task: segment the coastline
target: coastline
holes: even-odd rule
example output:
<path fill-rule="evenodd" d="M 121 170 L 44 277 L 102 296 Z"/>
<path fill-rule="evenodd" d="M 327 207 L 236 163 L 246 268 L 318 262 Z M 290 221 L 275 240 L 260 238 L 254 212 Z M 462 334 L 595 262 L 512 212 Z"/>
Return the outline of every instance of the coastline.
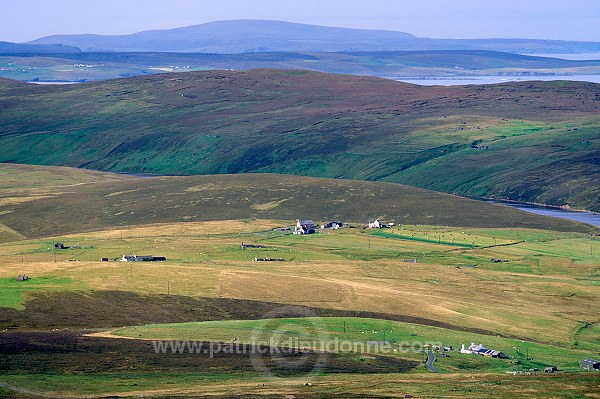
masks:
<path fill-rule="evenodd" d="M 599 213 L 589 210 L 575 208 L 571 208 L 569 205 L 565 205 L 561 206 L 532 202 L 528 202 L 512 200 L 508 199 L 499 199 L 491 197 L 475 197 L 472 199 L 475 199 L 487 202 L 505 203 L 508 204 L 528 206 L 564 211 L 578 213 L 587 214 L 600 215 Z"/>

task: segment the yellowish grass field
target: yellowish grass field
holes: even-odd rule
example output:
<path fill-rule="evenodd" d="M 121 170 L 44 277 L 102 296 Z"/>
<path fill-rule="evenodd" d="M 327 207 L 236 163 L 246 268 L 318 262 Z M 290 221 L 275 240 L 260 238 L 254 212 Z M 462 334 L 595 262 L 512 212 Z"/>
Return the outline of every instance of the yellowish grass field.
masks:
<path fill-rule="evenodd" d="M 594 272 L 600 265 L 594 261 L 593 250 L 600 254 L 600 243 L 596 238 L 574 233 L 552 233 L 528 230 L 493 230 L 459 229 L 453 232 L 455 238 L 469 237 L 471 241 L 491 241 L 491 234 L 503 243 L 512 242 L 519 244 L 506 246 L 467 248 L 376 236 L 370 231 L 348 229 L 305 237 L 293 236 L 288 232 L 272 232 L 273 228 L 287 225 L 283 221 L 250 220 L 219 222 L 163 224 L 66 236 L 53 239 L 24 241 L 0 245 L 0 278 L 9 279 L 24 272 L 34 279 L 45 276 L 71 279 L 73 287 L 66 285 L 63 289 L 117 290 L 146 294 L 167 294 L 183 296 L 244 299 L 345 310 L 364 311 L 421 317 L 455 325 L 488 330 L 501 334 L 567 346 L 579 343 L 590 348 L 598 346 L 598 338 L 592 334 L 577 335 L 582 323 L 596 324 L 600 321 L 597 310 L 600 306 L 600 279 Z M 163 263 L 98 262 L 100 257 L 116 258 L 130 253 L 166 256 L 170 260 Z M 439 227 L 406 226 L 393 232 L 400 235 L 412 230 L 434 237 L 443 233 Z M 240 242 L 259 243 L 267 248 L 241 251 Z M 285 258 L 287 262 L 253 262 L 254 257 Z M 59 240 L 74 248 L 62 251 L 52 250 L 52 244 Z M 490 258 L 506 258 L 509 263 L 493 264 Z M 402 258 L 416 258 L 419 263 L 405 263 Z M 592 247 L 592 256 L 581 252 Z"/>

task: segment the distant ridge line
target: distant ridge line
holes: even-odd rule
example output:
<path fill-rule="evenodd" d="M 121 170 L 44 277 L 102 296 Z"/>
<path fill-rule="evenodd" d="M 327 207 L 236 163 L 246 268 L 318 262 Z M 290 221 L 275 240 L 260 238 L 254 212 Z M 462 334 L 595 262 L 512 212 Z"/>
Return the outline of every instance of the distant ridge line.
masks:
<path fill-rule="evenodd" d="M 244 53 L 252 52 L 301 51 L 326 52 L 421 50 L 492 50 L 519 53 L 559 53 L 600 52 L 600 42 L 587 42 L 556 40 L 522 39 L 448 39 L 420 38 L 405 32 L 334 27 L 270 20 L 228 20 L 170 29 L 145 31 L 123 35 L 109 35 L 87 34 L 45 36 L 27 44 L 63 44 L 77 47 L 84 51 L 114 51 L 125 52 L 132 51 L 153 52 Z"/>

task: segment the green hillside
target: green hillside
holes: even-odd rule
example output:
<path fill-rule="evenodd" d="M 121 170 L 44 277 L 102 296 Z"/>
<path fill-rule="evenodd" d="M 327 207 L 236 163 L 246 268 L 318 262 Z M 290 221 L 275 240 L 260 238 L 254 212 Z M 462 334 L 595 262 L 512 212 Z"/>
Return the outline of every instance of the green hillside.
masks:
<path fill-rule="evenodd" d="M 600 126 L 600 85 L 574 82 L 530 82 L 480 86 L 448 87 L 421 87 L 382 79 L 295 71 L 254 70 L 245 72 L 214 71 L 159 75 L 70 86 L 52 87 L 0 85 L 0 162 L 76 166 L 99 170 L 175 174 L 229 174 L 253 172 L 271 172 L 337 178 L 379 180 L 402 183 L 471 196 L 491 196 L 600 210 L 599 192 Z"/>

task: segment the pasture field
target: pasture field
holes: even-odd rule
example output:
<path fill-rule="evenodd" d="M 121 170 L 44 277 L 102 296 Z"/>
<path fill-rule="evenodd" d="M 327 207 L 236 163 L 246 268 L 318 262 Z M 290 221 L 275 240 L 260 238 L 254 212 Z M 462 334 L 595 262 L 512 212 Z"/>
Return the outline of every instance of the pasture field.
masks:
<path fill-rule="evenodd" d="M 579 344 L 594 350 L 599 345 L 592 340 L 579 342 L 575 334 L 581 323 L 596 323 L 598 319 L 595 309 L 600 272 L 596 254 L 600 253 L 600 239 L 585 234 L 527 230 L 448 228 L 437 226 L 402 226 L 384 230 L 343 229 L 302 237 L 275 228 L 292 225 L 291 221 L 248 220 L 236 221 L 155 225 L 8 243 L 0 246 L 3 286 L 15 293 L 4 297 L 3 306 L 21 307 L 35 290 L 28 287 L 44 276 L 53 290 L 97 290 L 128 291 L 145 295 L 174 295 L 236 299 L 306 305 L 315 307 L 409 315 L 520 337 L 565 345 Z M 169 261 L 162 263 L 100 262 L 100 258 L 117 259 L 127 254 L 166 256 Z M 33 278 L 28 282 L 20 283 L 10 279 L 23 272 Z M 255 258 L 281 258 L 285 262 L 255 262 Z M 241 243 L 261 245 L 265 248 L 241 249 Z M 53 248 L 57 241 L 70 248 L 62 250 Z M 454 246 L 456 242 L 467 242 L 468 246 Z"/>
<path fill-rule="evenodd" d="M 446 357 L 439 357 L 441 350 L 437 350 L 436 369 L 455 372 L 490 372 L 528 370 L 553 365 L 564 371 L 578 371 L 580 356 L 586 356 L 589 352 L 536 343 L 453 330 L 445 328 L 374 319 L 348 318 L 308 318 L 241 321 L 218 321 L 193 323 L 153 324 L 137 327 L 130 327 L 113 331 L 114 336 L 148 340 L 171 340 L 217 342 L 234 342 L 244 344 L 256 344 L 283 347 L 289 346 L 301 348 L 307 347 L 317 350 L 329 350 L 341 352 L 356 350 L 360 354 L 378 354 L 385 350 L 388 355 L 418 361 L 424 358 L 424 352 L 410 347 L 414 344 L 431 347 L 438 343 L 443 346 L 451 346 L 455 349 Z M 486 343 L 486 347 L 499 350 L 511 357 L 510 362 L 478 356 L 457 353 L 462 344 L 469 346 L 471 342 Z M 380 348 L 384 341 L 390 348 Z"/>
<path fill-rule="evenodd" d="M 578 372 L 577 361 L 600 351 L 600 337 L 597 332 L 600 272 L 594 252 L 600 253 L 600 240 L 587 234 L 528 229 L 463 228 L 407 224 L 384 230 L 363 230 L 361 225 L 304 237 L 273 229 L 292 225 L 292 221 L 260 219 L 150 225 L 11 242 L 0 245 L 1 327 L 8 330 L 0 335 L 4 354 L 2 383 L 19 389 L 61 395 L 116 396 L 191 396 L 209 394 L 221 399 L 249 393 L 269 398 L 285 393 L 310 398 L 331 395 L 365 395 L 375 379 L 382 397 L 410 394 L 425 396 L 456 393 L 457 397 L 486 397 L 485 386 L 499 386 L 506 398 L 511 391 L 530 390 L 536 384 L 555 388 L 555 392 L 593 392 L 598 376 Z M 278 383 L 254 373 L 248 356 L 221 357 L 218 362 L 206 357 L 169 355 L 157 361 L 148 339 L 180 339 L 251 344 L 252 334 L 264 330 L 270 346 L 289 337 L 318 338 L 324 330 L 328 337 L 357 343 L 434 341 L 455 347 L 475 341 L 508 354 L 509 361 L 452 353 L 446 359 L 438 356 L 435 365 L 442 374 L 426 374 L 423 352 L 395 352 L 385 355 L 351 352 L 334 353 L 324 369 L 305 386 L 307 376 L 283 370 Z M 281 305 L 309 306 L 319 319 L 245 320 L 260 319 Z M 115 258 L 131 253 L 167 256 L 167 262 L 153 263 L 99 262 L 101 257 Z M 549 364 L 576 374 L 552 376 L 507 376 L 506 372 L 539 369 Z M 34 338 L 29 335 L 49 327 L 72 326 L 72 331 Z M 320 322 L 317 336 L 297 330 Z M 284 258 L 286 262 L 255 262 L 256 257 Z M 466 387 L 448 380 L 447 374 L 472 383 Z M 32 279 L 16 283 L 13 276 L 24 273 Z M 559 397 L 537 390 L 531 397 Z M 240 243 L 264 246 L 243 250 Z M 69 249 L 54 249 L 55 242 L 64 243 Z M 38 351 L 43 340 L 49 340 L 46 351 Z M 566 382 L 573 378 L 580 382 L 576 388 Z M 65 360 L 68 356 L 89 360 Z M 500 257 L 504 263 L 491 262 Z M 36 350 L 24 350 L 33 344 Z"/>
<path fill-rule="evenodd" d="M 34 380 L 28 375 L 7 375 L 2 378 L 14 386 L 28 386 L 33 392 L 49 392 L 59 396 L 82 394 L 88 397 L 121 397 L 126 398 L 143 397 L 167 398 L 276 399 L 288 396 L 302 399 L 357 398 L 405 398 L 407 394 L 417 398 L 451 397 L 465 399 L 485 399 L 491 396 L 501 399 L 511 399 L 516 397 L 561 399 L 566 398 L 593 398 L 598 390 L 598 377 L 590 373 L 561 373 L 553 375 L 529 375 L 515 376 L 504 373 L 463 374 L 385 373 L 376 374 L 354 373 L 316 376 L 308 382 L 306 378 L 289 377 L 284 381 L 261 378 L 250 372 L 230 370 L 214 370 L 212 376 L 200 369 L 200 362 L 196 362 L 197 367 L 190 369 L 175 369 L 171 371 L 134 371 L 88 375 L 83 373 L 49 374 Z M 0 387 L 0 392 L 3 396 L 14 397 L 14 392 Z"/>

